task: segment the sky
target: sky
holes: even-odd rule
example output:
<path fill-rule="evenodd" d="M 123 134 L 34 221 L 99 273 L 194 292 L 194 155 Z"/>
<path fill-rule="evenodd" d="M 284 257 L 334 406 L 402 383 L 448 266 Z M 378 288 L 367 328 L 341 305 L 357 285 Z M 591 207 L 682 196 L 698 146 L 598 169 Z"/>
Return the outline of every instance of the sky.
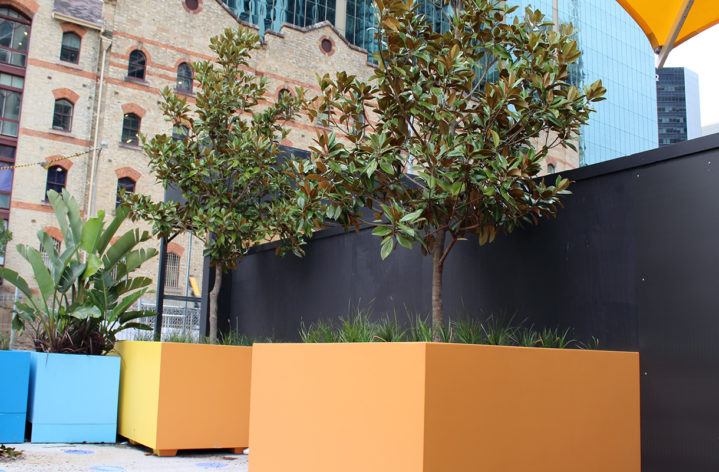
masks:
<path fill-rule="evenodd" d="M 719 43 L 719 25 L 716 25 L 673 49 L 668 57 L 665 67 L 685 67 L 697 73 L 699 77 L 701 120 L 703 126 L 719 123 L 719 59 L 717 59 L 717 47 Z"/>

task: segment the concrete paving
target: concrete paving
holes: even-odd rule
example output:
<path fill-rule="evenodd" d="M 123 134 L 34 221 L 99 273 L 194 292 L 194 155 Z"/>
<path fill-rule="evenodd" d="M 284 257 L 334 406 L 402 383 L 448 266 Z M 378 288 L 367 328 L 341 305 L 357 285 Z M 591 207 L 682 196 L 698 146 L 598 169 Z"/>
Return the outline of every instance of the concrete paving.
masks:
<path fill-rule="evenodd" d="M 248 472 L 248 456 L 231 454 L 226 450 L 198 451 L 180 451 L 176 457 L 157 457 L 150 454 L 149 450 L 127 444 L 37 444 L 25 443 L 10 446 L 24 452 L 19 458 L 12 460 L 0 459 L 0 472 L 173 472 L 198 472 L 216 469 L 229 472 Z"/>

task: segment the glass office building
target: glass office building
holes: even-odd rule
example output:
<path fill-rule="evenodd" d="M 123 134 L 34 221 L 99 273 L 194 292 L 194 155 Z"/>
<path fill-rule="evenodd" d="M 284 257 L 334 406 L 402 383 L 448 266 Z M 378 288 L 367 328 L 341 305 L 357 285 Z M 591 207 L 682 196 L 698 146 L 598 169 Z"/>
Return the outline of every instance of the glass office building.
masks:
<path fill-rule="evenodd" d="M 655 58 L 650 44 L 641 29 L 616 1 L 598 0 L 558 0 L 559 23 L 572 23 L 578 31 L 577 38 L 578 44 L 583 53 L 579 70 L 579 76 L 583 84 L 589 84 L 600 78 L 607 90 L 606 100 L 595 105 L 597 112 L 590 117 L 590 124 L 582 131 L 580 161 L 582 165 L 588 165 L 658 147 L 657 128 Z M 552 0 L 509 0 L 523 9 L 528 6 L 539 9 L 552 20 Z"/>
<path fill-rule="evenodd" d="M 615 0 L 558 0 L 559 22 L 564 23 L 572 22 L 578 30 L 577 42 L 584 55 L 572 75 L 572 81 L 581 84 L 589 84 L 600 78 L 607 90 L 606 100 L 595 105 L 598 112 L 592 115 L 580 138 L 580 164 L 588 165 L 658 147 L 656 81 L 653 51 L 642 30 Z M 375 20 L 371 0 L 223 0 L 241 19 L 257 25 L 262 35 L 266 29 L 277 30 L 286 22 L 300 26 L 307 26 L 326 19 L 334 24 L 341 22 L 347 41 L 371 51 L 376 49 L 373 38 Z M 445 12 L 430 0 L 422 0 L 420 10 L 429 16 L 437 29 L 441 30 L 449 26 Z M 519 6 L 521 15 L 527 6 L 541 10 L 551 21 L 553 0 L 506 0 L 511 4 Z M 345 2 L 346 18 L 335 19 L 338 2 Z"/>
<path fill-rule="evenodd" d="M 698 137 L 702 135 L 700 120 L 699 86 L 697 73 L 685 68 L 679 67 L 675 68 L 664 68 L 657 71 L 658 80 L 657 84 L 658 134 L 660 147 Z"/>

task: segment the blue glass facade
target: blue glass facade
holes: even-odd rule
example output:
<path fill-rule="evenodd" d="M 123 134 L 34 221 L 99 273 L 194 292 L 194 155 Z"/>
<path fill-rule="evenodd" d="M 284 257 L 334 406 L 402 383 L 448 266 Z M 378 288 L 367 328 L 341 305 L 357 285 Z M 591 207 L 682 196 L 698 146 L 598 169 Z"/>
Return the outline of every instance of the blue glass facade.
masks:
<path fill-rule="evenodd" d="M 591 116 L 589 125 L 582 131 L 580 161 L 582 165 L 588 165 L 658 147 L 657 128 L 655 60 L 651 46 L 640 28 L 616 1 L 598 0 L 558 0 L 559 19 L 561 23 L 572 23 L 578 31 L 577 38 L 578 44 L 583 53 L 578 75 L 583 84 L 589 84 L 600 78 L 607 90 L 605 101 L 596 104 L 597 113 Z M 522 12 L 527 5 L 540 10 L 552 20 L 552 0 L 510 0 L 510 3 L 520 6 Z"/>
<path fill-rule="evenodd" d="M 658 80 L 657 84 L 658 134 L 660 147 L 701 136 L 698 77 L 694 72 L 684 68 L 665 68 L 657 71 Z"/>
<path fill-rule="evenodd" d="M 312 25 L 325 20 L 335 23 L 335 0 L 222 0 L 235 14 L 240 19 L 258 26 L 260 37 L 267 30 L 279 31 L 281 27 L 285 22 L 303 27 Z"/>

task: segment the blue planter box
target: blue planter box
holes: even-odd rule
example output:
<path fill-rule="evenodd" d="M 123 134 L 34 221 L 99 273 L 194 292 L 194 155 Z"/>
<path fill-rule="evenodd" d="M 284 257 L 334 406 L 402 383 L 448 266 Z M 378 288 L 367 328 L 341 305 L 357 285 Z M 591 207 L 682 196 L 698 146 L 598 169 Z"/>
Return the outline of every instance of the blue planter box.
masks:
<path fill-rule="evenodd" d="M 96 356 L 65 354 L 52 354 L 33 352 L 31 356 L 29 400 L 28 405 L 28 420 L 32 425 L 31 442 L 53 442 L 72 443 L 77 442 L 100 443 L 112 443 L 116 442 L 120 363 L 120 358 L 111 356 Z"/>
<path fill-rule="evenodd" d="M 0 351 L 0 375 L 2 379 L 2 386 L 0 390 L 0 443 L 23 443 L 24 439 L 28 394 L 28 390 L 30 366 L 30 352 L 16 351 Z"/>

